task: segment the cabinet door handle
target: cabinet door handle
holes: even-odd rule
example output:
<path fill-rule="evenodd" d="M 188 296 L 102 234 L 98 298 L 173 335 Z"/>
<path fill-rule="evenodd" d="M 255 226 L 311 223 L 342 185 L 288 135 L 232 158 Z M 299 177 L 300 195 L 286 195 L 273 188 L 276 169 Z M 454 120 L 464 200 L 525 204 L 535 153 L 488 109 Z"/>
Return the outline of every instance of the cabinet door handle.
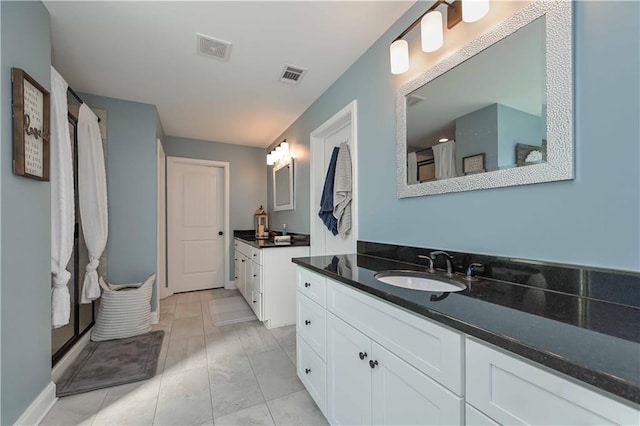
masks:
<path fill-rule="evenodd" d="M 243 259 L 240 261 L 244 263 L 246 261 Z"/>
<path fill-rule="evenodd" d="M 254 305 L 256 302 L 254 299 L 253 301 Z"/>
<path fill-rule="evenodd" d="M 373 361 L 375 360 L 371 360 L 369 361 L 369 365 L 372 369 L 374 368 L 378 365 L 378 361 L 377 360 Z"/>
<path fill-rule="evenodd" d="M 311 323 L 311 321 L 309 320 L 305 320 L 305 325 L 310 325 Z"/>
<path fill-rule="evenodd" d="M 363 360 L 368 356 L 366 352 L 359 352 L 359 357 L 362 361 Z"/>
<path fill-rule="evenodd" d="M 306 283 L 304 284 L 306 288 L 310 287 L 312 285 L 308 282 L 304 282 Z"/>
<path fill-rule="evenodd" d="M 310 374 L 311 370 L 312 369 L 306 368 L 305 367 L 305 372 L 306 374 Z"/>
<path fill-rule="evenodd" d="M 254 274 L 253 276 L 254 278 L 258 276 Z"/>
<path fill-rule="evenodd" d="M 251 255 L 254 257 L 256 257 L 256 254 Z"/>

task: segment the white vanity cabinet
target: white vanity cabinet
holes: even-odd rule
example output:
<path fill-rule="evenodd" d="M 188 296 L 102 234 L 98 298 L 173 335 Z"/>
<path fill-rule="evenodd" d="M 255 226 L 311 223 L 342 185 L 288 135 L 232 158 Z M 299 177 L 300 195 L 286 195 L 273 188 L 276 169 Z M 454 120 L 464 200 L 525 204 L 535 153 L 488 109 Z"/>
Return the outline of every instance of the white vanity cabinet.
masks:
<path fill-rule="evenodd" d="M 235 285 L 253 310 L 257 318 L 265 323 L 268 328 L 272 328 L 294 324 L 296 307 L 295 302 L 296 281 L 295 268 L 291 262 L 291 258 L 308 256 L 309 246 L 286 246 L 261 249 L 252 246 L 237 238 L 234 241 Z"/>
<path fill-rule="evenodd" d="M 366 294 L 298 266 L 297 303 L 297 363 L 298 375 L 330 424 L 387 425 L 407 424 L 436 425 L 564 424 L 569 425 L 640 424 L 640 412 L 637 407 L 617 400 L 542 366 Z"/>
<path fill-rule="evenodd" d="M 499 424 L 523 424 L 540 425 L 544 424 L 581 425 L 640 425 L 640 411 L 600 393 L 573 382 L 529 361 L 468 337 L 466 344 L 466 401 Z"/>
<path fill-rule="evenodd" d="M 462 334 L 423 319 L 306 270 L 298 268 L 298 313 L 297 328 L 298 374 L 314 399 L 331 424 L 431 424 L 436 425 L 463 424 L 463 399 L 428 375 L 428 371 L 438 371 L 437 376 L 461 387 L 461 357 L 454 354 L 461 352 Z M 313 361 L 321 360 L 320 369 L 326 368 L 324 380 L 314 376 Z M 326 323 L 326 331 L 322 332 L 313 325 Z M 454 352 L 448 357 L 441 353 L 444 347 Z M 420 355 L 424 351 L 429 362 Z"/>

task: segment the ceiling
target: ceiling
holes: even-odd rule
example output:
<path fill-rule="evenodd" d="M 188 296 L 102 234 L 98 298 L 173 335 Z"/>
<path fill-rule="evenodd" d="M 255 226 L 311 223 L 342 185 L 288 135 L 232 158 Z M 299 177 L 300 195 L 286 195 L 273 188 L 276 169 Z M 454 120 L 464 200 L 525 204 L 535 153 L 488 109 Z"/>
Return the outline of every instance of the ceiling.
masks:
<path fill-rule="evenodd" d="M 153 104 L 157 106 L 165 134 L 169 135 L 235 144 L 267 147 L 282 133 L 412 5 L 414 1 L 300 1 L 130 2 L 86 2 L 44 1 L 51 15 L 53 54 L 53 64 L 75 91 Z M 196 32 L 233 43 L 228 62 L 196 53 Z M 286 63 L 309 69 L 298 85 L 292 86 L 278 81 Z"/>

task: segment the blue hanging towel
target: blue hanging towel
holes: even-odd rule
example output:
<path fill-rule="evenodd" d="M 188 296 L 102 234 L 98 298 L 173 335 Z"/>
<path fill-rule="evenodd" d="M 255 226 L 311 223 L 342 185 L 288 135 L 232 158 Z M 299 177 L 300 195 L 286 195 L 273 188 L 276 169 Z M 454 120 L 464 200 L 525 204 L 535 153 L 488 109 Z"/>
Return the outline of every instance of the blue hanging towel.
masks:
<path fill-rule="evenodd" d="M 317 213 L 325 225 L 332 233 L 334 235 L 338 235 L 337 220 L 333 214 L 334 209 L 333 205 L 334 181 L 337 160 L 339 151 L 339 147 L 334 147 L 328 169 L 322 195 L 320 202 L 320 211 Z"/>

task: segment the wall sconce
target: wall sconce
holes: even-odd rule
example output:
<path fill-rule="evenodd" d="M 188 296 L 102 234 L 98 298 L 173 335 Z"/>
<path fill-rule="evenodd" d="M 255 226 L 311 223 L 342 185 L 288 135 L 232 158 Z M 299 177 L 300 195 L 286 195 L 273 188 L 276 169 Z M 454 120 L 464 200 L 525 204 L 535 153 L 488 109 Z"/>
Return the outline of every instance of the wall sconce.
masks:
<path fill-rule="evenodd" d="M 401 74 L 409 70 L 409 59 L 408 42 L 402 39 L 420 23 L 421 27 L 421 42 L 422 50 L 427 53 L 437 51 L 444 43 L 443 14 L 435 9 L 442 5 L 447 5 L 447 28 L 450 29 L 462 21 L 469 23 L 478 21 L 488 13 L 490 0 L 438 0 L 422 15 L 400 34 L 393 42 L 390 47 L 391 74 Z"/>
<path fill-rule="evenodd" d="M 278 146 L 269 153 L 266 157 L 267 165 L 271 166 L 273 165 L 289 159 L 290 158 L 289 145 L 285 138 Z"/>

